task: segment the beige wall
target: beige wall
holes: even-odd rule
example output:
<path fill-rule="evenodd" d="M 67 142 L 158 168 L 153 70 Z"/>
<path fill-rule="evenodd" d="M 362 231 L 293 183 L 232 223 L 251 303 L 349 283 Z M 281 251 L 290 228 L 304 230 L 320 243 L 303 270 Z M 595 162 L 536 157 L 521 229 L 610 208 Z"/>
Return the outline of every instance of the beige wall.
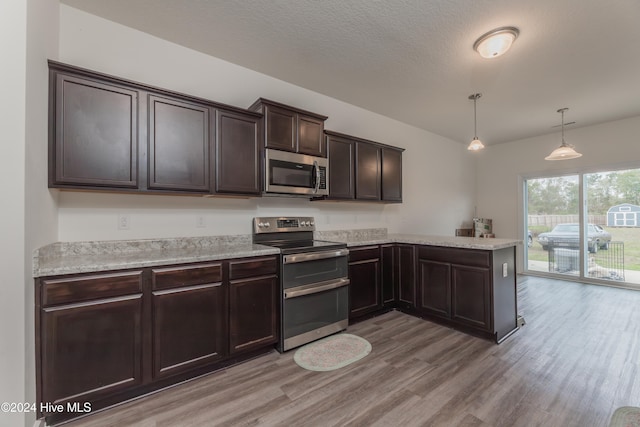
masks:
<path fill-rule="evenodd" d="M 47 59 L 57 59 L 58 52 L 59 14 L 59 0 L 27 0 L 27 14 L 26 98 L 25 165 L 25 239 L 24 255 L 25 287 L 24 323 L 25 327 L 25 402 L 35 402 L 35 335 L 34 312 L 34 288 L 32 276 L 32 254 L 35 249 L 58 240 L 57 192 L 47 189 L 48 156 L 47 152 L 48 130 L 48 72 Z M 32 425 L 35 418 L 35 413 L 28 413 L 25 418 L 26 425 Z"/>
<path fill-rule="evenodd" d="M 3 154 L 0 158 L 0 189 L 5 200 L 0 225 L 0 264 L 2 272 L 2 282 L 0 286 L 0 339 L 2 343 L 0 347 L 0 402 L 22 402 L 25 398 L 25 323 L 24 319 L 26 299 L 25 292 L 25 247 L 24 240 L 25 220 L 24 216 L 25 210 L 25 111 L 26 61 L 26 3 L 22 0 L 5 0 L 0 3 L 0 51 L 3 55 L 2 76 L 0 83 L 2 87 L 3 100 L 0 104 L 0 114 L 3 130 Z M 24 425 L 24 415 L 0 413 L 0 425 Z"/>
<path fill-rule="evenodd" d="M 565 130 L 565 140 L 569 143 L 575 145 L 577 150 L 583 154 L 581 158 L 562 161 L 545 161 L 544 157 L 561 143 L 561 133 L 554 133 L 542 136 L 489 147 L 480 154 L 477 165 L 477 184 L 478 216 L 492 218 L 495 233 L 499 236 L 524 238 L 524 218 L 521 183 L 523 178 L 540 176 L 559 175 L 580 172 L 591 172 L 640 167 L 640 116 L 586 127 Z M 519 258 L 522 272 L 522 253 Z"/>
<path fill-rule="evenodd" d="M 31 276 L 33 249 L 57 240 L 57 211 L 55 197 L 47 188 L 46 174 L 47 164 L 47 110 L 48 88 L 46 59 L 57 56 L 58 14 L 58 0 L 3 0 L 0 4 L 0 50 L 3 54 L 2 79 L 1 78 L 3 101 L 0 105 L 3 129 L 3 152 L 0 170 L 0 189 L 5 199 L 0 227 L 0 259 L 3 279 L 0 285 L 0 366 L 0 402 L 35 403 L 34 284 Z M 20 413 L 0 413 L 0 425 L 34 425 L 35 412 Z"/>
<path fill-rule="evenodd" d="M 253 216 L 292 214 L 316 216 L 318 229 L 386 227 L 393 231 L 412 231 L 435 234 L 450 234 L 473 214 L 474 198 L 473 178 L 475 174 L 473 154 L 467 152 L 464 146 L 433 134 L 308 90 L 168 42 L 63 5 L 60 14 L 60 60 L 67 63 L 240 107 L 248 107 L 260 96 L 329 116 L 325 126 L 329 129 L 405 148 L 404 165 L 404 203 L 400 205 L 357 203 L 313 202 L 283 198 L 241 199 L 213 199 L 209 198 L 61 192 L 59 202 L 59 239 L 64 241 L 234 234 L 248 234 Z M 117 215 L 129 215 L 130 230 L 117 230 Z M 206 228 L 196 228 L 196 216 L 205 217 Z"/>

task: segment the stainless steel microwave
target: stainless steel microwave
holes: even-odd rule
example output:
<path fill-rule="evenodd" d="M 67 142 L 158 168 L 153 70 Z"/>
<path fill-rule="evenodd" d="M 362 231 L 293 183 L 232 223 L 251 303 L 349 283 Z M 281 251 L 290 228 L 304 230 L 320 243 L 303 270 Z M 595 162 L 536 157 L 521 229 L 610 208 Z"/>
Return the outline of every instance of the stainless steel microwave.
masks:
<path fill-rule="evenodd" d="M 317 196 L 328 195 L 328 160 L 325 158 L 270 149 L 265 149 L 265 193 L 272 193 Z"/>

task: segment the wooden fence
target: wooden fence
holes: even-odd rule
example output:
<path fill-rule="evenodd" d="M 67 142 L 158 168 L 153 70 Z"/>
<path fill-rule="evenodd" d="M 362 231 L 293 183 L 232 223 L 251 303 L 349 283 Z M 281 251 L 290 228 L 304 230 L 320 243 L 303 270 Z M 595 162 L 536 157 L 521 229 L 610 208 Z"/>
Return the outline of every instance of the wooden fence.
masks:
<path fill-rule="evenodd" d="M 537 226 L 545 226 L 551 228 L 560 223 L 579 223 L 579 215 L 528 215 L 528 227 Z M 606 215 L 588 215 L 588 223 L 604 226 L 606 225 Z"/>

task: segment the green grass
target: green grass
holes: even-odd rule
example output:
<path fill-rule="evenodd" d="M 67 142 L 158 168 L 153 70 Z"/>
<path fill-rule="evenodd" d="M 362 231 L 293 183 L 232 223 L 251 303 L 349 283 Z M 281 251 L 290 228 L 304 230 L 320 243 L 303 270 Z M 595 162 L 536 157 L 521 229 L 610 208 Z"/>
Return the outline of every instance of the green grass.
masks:
<path fill-rule="evenodd" d="M 624 242 L 624 259 L 625 263 L 624 268 L 628 270 L 633 270 L 640 271 L 640 227 L 636 228 L 626 228 L 604 227 L 612 236 L 612 241 L 620 241 Z M 534 242 L 528 252 L 529 260 L 542 261 L 548 261 L 548 252 L 543 250 L 536 237 L 541 231 L 537 230 L 544 227 L 531 227 L 530 229 L 534 236 Z"/>

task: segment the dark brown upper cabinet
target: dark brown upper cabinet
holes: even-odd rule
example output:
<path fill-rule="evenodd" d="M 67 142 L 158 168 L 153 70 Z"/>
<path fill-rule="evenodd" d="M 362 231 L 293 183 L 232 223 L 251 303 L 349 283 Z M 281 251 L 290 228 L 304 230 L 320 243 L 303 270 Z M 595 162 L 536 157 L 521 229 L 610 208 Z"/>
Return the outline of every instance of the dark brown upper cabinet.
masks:
<path fill-rule="evenodd" d="M 205 105 L 188 103 L 181 100 L 150 95 L 149 100 L 148 158 L 149 188 L 153 189 L 174 190 L 187 190 L 208 192 L 210 188 L 209 165 L 210 129 L 210 108 Z"/>
<path fill-rule="evenodd" d="M 50 122 L 49 184 L 52 187 L 71 186 L 80 187 L 85 186 L 123 188 L 138 188 L 137 154 L 138 150 L 138 124 L 137 115 L 139 95 L 138 91 L 88 78 L 78 77 L 64 73 L 51 73 L 50 78 Z"/>
<path fill-rule="evenodd" d="M 354 171 L 355 147 L 355 142 L 352 140 L 326 131 L 326 136 L 329 166 L 329 199 L 355 199 L 355 175 Z"/>
<path fill-rule="evenodd" d="M 327 157 L 324 136 L 324 122 L 328 117 L 261 98 L 251 106 L 249 110 L 261 112 L 264 117 L 264 142 L 266 148 L 270 148 L 322 157 Z"/>
<path fill-rule="evenodd" d="M 49 133 L 49 186 L 59 188 L 192 194 L 259 195 L 261 190 L 262 115 L 258 113 L 56 62 L 49 61 L 50 78 Z M 305 129 L 305 134 L 313 134 Z"/>
<path fill-rule="evenodd" d="M 247 194 L 261 194 L 261 168 L 260 155 L 262 142 L 261 125 L 261 117 L 257 115 L 241 114 L 222 110 L 218 110 L 216 114 L 216 126 L 217 130 L 216 137 L 215 162 L 215 192 L 220 193 Z"/>
<path fill-rule="evenodd" d="M 381 152 L 378 146 L 364 142 L 356 142 L 356 187 L 355 185 L 356 198 L 360 200 L 381 200 Z"/>
<path fill-rule="evenodd" d="M 382 175 L 381 180 L 382 184 L 381 193 L 382 200 L 392 202 L 402 202 L 402 151 L 394 148 L 381 148 L 381 153 L 382 167 L 381 171 Z"/>
<path fill-rule="evenodd" d="M 329 162 L 329 195 L 326 199 L 351 199 L 367 201 L 402 202 L 402 149 L 355 137 L 331 131 L 325 131 Z"/>

